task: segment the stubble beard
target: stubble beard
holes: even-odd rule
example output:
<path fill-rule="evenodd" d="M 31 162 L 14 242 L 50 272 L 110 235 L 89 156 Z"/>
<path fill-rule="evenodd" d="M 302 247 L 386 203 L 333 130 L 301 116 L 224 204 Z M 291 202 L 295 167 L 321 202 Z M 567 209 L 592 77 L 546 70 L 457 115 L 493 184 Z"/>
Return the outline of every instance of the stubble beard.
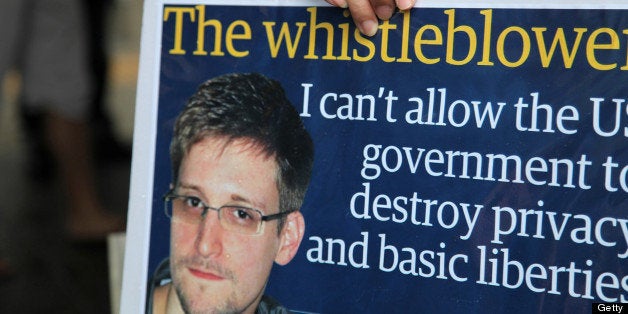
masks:
<path fill-rule="evenodd" d="M 181 258 L 172 265 L 172 272 L 173 284 L 183 311 L 187 314 L 231 314 L 240 313 L 245 309 L 238 309 L 237 303 L 238 297 L 235 291 L 231 291 L 229 295 L 222 300 L 212 300 L 218 302 L 212 302 L 211 308 L 199 308 L 193 304 L 202 304 L 205 302 L 194 302 L 193 298 L 192 287 L 188 287 L 188 289 L 184 289 L 183 284 L 182 272 L 185 272 L 185 268 L 190 265 L 206 270 L 212 270 L 231 282 L 234 286 L 238 286 L 236 278 L 232 272 L 219 265 L 213 261 L 196 257 L 191 258 Z M 198 288 L 201 293 L 203 298 L 212 298 L 211 294 L 213 291 L 207 286 L 202 285 Z M 195 283 L 188 282 L 190 285 Z"/>

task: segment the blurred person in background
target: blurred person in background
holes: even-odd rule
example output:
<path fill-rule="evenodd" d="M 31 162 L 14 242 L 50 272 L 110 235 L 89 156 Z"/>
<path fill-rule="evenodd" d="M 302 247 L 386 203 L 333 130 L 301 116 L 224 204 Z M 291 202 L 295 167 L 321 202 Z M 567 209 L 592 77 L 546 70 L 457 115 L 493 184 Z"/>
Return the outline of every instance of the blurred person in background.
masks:
<path fill-rule="evenodd" d="M 87 61 L 88 73 L 92 82 L 93 91 L 89 100 L 89 125 L 91 148 L 94 154 L 97 167 L 105 166 L 111 163 L 120 162 L 130 163 L 131 155 L 131 146 L 119 141 L 114 133 L 113 124 L 105 106 L 106 94 L 108 87 L 108 70 L 109 60 L 107 48 L 107 16 L 114 4 L 114 0 L 80 0 L 81 7 L 86 36 Z M 44 121 L 45 114 L 42 110 L 34 109 L 23 96 L 20 100 L 20 117 L 23 129 L 31 140 L 28 146 L 27 169 L 30 178 L 36 181 L 49 181 L 53 177 L 55 166 L 54 160 L 49 149 L 46 141 Z"/>
<path fill-rule="evenodd" d="M 113 162 L 130 162 L 131 156 L 131 148 L 129 144 L 121 142 L 117 137 L 113 129 L 113 123 L 106 108 L 106 95 L 109 85 L 108 75 L 109 59 L 107 41 L 108 30 L 107 21 L 107 17 L 116 1 L 112 0 L 82 0 L 82 7 L 85 13 L 85 20 L 88 32 L 88 61 L 91 75 L 94 81 L 94 91 L 92 99 L 90 103 L 90 120 L 93 137 L 92 139 L 94 151 L 97 163 L 102 164 Z"/>
<path fill-rule="evenodd" d="M 80 241 L 102 240 L 110 232 L 124 230 L 124 218 L 106 211 L 96 190 L 96 178 L 91 147 L 90 104 L 93 100 L 95 88 L 94 78 L 90 73 L 88 43 L 84 12 L 78 0 L 1 0 L 0 5 L 0 78 L 10 69 L 17 70 L 21 77 L 20 92 L 20 103 L 25 104 L 22 110 L 39 115 L 42 143 L 51 153 L 63 184 L 67 207 L 64 226 L 68 239 Z M 35 142 L 38 138 L 25 137 L 27 144 Z"/>

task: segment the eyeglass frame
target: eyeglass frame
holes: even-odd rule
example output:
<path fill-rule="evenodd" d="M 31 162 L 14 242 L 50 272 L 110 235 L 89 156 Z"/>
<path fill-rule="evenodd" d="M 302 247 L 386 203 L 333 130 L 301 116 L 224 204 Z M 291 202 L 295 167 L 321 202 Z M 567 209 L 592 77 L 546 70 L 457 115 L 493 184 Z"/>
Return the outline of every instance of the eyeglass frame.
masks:
<path fill-rule="evenodd" d="M 168 202 L 172 202 L 173 199 L 181 198 L 186 199 L 193 198 L 197 198 L 202 205 L 203 211 L 200 216 L 199 222 L 206 218 L 205 217 L 210 209 L 217 212 L 220 225 L 224 228 L 220 212 L 221 209 L 227 207 L 243 209 L 248 210 L 252 210 L 259 213 L 260 217 L 260 222 L 256 232 L 254 233 L 249 233 L 239 232 L 226 228 L 225 229 L 226 230 L 240 234 L 251 235 L 260 235 L 263 231 L 263 226 L 265 221 L 269 221 L 279 219 L 293 212 L 297 211 L 296 209 L 292 209 L 274 214 L 266 215 L 256 208 L 236 205 L 223 205 L 219 207 L 213 207 L 209 206 L 202 200 L 199 197 L 193 196 L 174 194 L 175 190 L 171 189 L 162 197 L 164 204 L 164 213 L 168 218 L 173 219 L 172 215 L 168 215 Z"/>

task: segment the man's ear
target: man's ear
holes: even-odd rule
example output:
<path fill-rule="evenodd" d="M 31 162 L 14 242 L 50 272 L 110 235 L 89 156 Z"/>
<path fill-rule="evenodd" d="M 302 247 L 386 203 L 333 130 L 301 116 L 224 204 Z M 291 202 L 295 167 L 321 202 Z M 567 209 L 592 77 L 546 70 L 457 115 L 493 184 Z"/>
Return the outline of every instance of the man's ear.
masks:
<path fill-rule="evenodd" d="M 280 265 L 284 265 L 290 262 L 296 254 L 296 253 L 304 235 L 305 225 L 304 218 L 300 211 L 296 211 L 291 213 L 287 216 L 280 234 L 280 245 L 275 260 L 276 263 Z"/>

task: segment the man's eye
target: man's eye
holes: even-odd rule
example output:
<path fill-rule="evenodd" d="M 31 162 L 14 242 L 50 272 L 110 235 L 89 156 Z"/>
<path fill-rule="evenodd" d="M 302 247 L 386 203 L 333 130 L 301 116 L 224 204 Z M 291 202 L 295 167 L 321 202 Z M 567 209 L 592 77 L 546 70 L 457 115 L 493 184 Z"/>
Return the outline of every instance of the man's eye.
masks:
<path fill-rule="evenodd" d="M 235 217 L 242 220 L 248 220 L 253 218 L 249 211 L 244 209 L 237 209 L 233 212 Z"/>
<path fill-rule="evenodd" d="M 200 199 L 196 197 L 187 197 L 186 196 L 185 201 L 186 206 L 191 207 L 204 207 L 204 205 Z"/>

